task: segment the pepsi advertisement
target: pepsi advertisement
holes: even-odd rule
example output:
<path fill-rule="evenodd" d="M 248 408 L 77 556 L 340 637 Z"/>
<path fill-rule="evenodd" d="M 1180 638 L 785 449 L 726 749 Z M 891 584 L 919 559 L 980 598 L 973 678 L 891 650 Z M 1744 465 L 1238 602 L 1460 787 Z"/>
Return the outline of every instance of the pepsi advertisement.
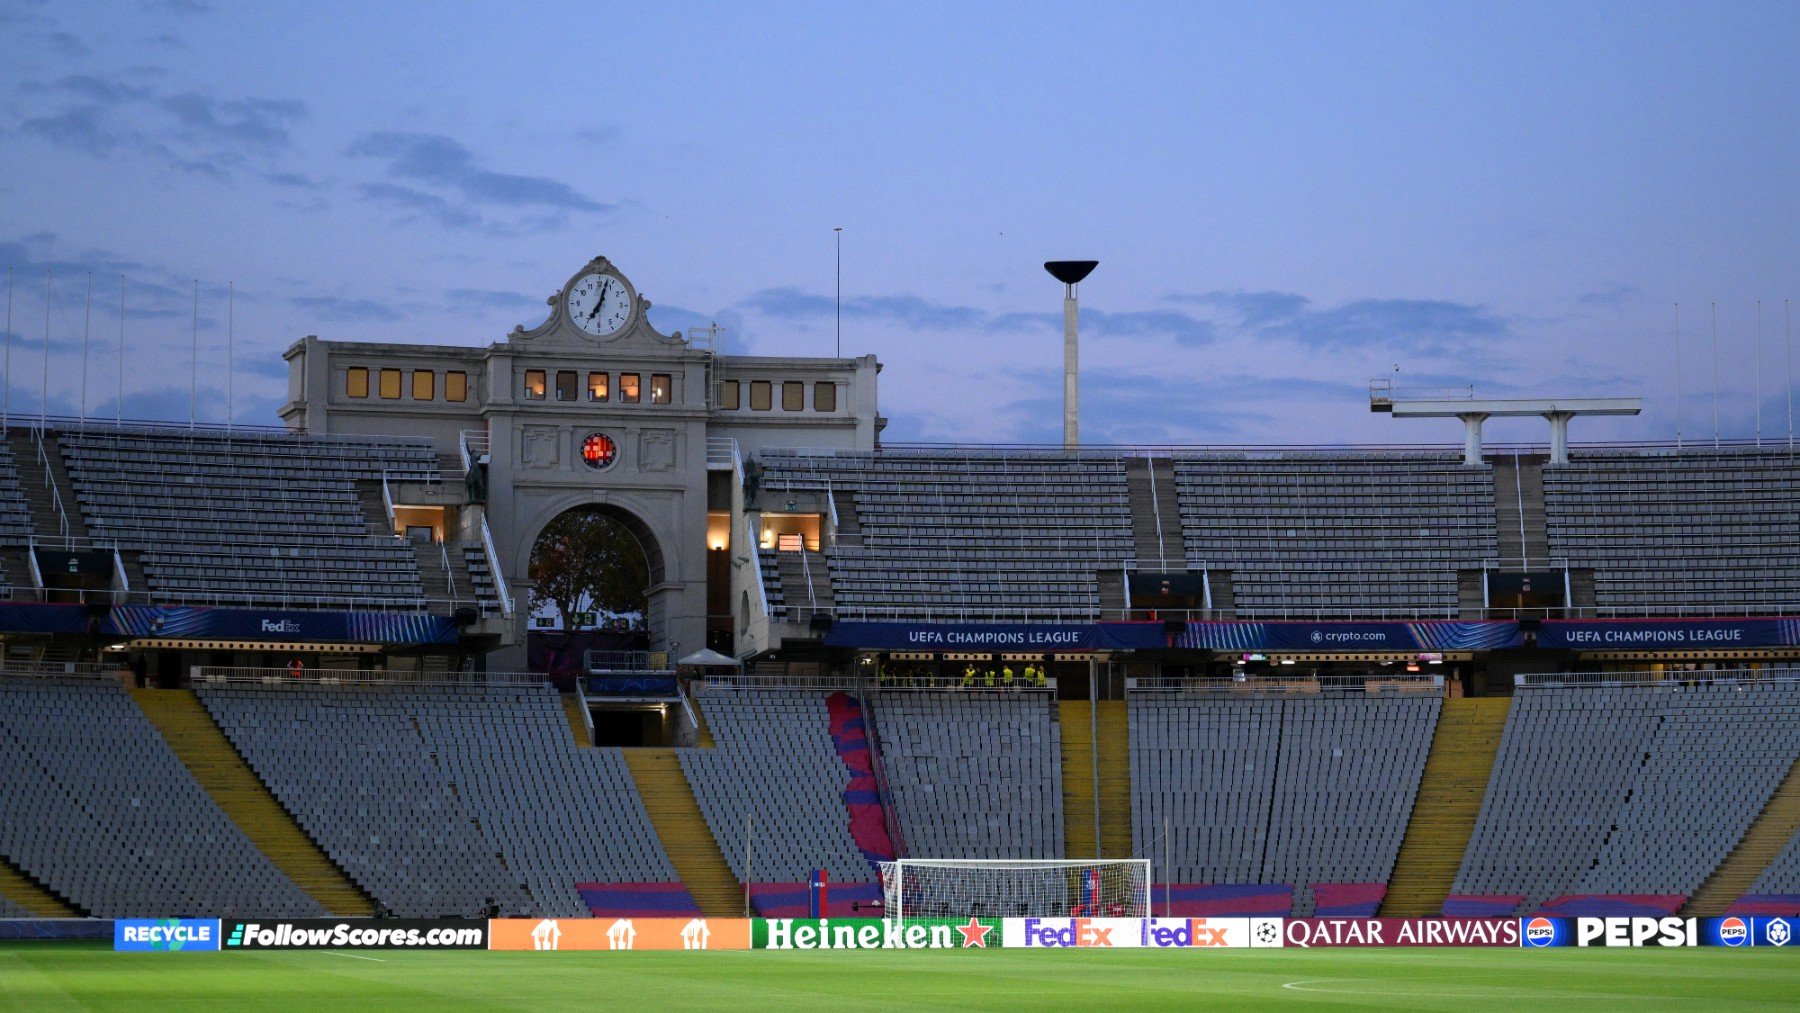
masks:
<path fill-rule="evenodd" d="M 1533 916 L 1520 919 L 1519 945 L 1526 949 L 1559 947 L 1658 948 L 1717 946 L 1733 948 L 1786 948 L 1793 942 L 1800 918 L 1733 916 L 1714 918 L 1656 917 L 1590 917 L 1568 918 Z"/>

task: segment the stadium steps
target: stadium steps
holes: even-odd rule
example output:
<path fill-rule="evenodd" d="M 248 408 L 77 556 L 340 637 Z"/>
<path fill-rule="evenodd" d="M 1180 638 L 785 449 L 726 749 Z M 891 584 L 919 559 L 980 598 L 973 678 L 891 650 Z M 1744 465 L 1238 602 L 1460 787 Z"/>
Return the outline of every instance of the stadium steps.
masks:
<path fill-rule="evenodd" d="M 1509 697 L 1481 697 L 1444 700 L 1412 812 L 1379 914 L 1385 917 L 1438 916 L 1458 872 L 1484 798 L 1511 703 Z"/>
<path fill-rule="evenodd" d="M 744 910 L 744 890 L 733 875 L 699 809 L 674 748 L 629 748 L 621 750 L 652 824 L 673 867 L 703 913 L 709 917 L 742 917 Z"/>
<path fill-rule="evenodd" d="M 81 912 L 27 876 L 5 860 L 0 860 L 0 896 L 35 917 L 57 918 L 80 917 Z"/>
<path fill-rule="evenodd" d="M 582 711 L 583 703 L 579 696 L 573 693 L 566 693 L 561 695 L 564 711 L 573 734 L 576 745 L 580 747 L 588 747 L 592 745 Z"/>
<path fill-rule="evenodd" d="M 1132 852 L 1128 717 L 1124 701 L 1100 701 L 1097 716 L 1100 748 L 1096 757 L 1093 746 L 1090 704 L 1086 701 L 1064 701 L 1059 703 L 1064 804 L 1065 858 L 1128 858 Z M 1097 761 L 1099 774 L 1100 855 L 1094 855 L 1094 765 Z"/>
<path fill-rule="evenodd" d="M 1536 569 L 1545 569 L 1549 556 L 1543 477 L 1544 457 L 1540 455 L 1508 455 L 1493 457 L 1496 534 L 1498 555 L 1504 567 L 1517 568 L 1522 559 Z"/>
<path fill-rule="evenodd" d="M 1779 786 L 1735 848 L 1690 898 L 1681 914 L 1689 916 L 1719 916 L 1747 891 L 1800 828 L 1800 758 L 1796 758 Z"/>
<path fill-rule="evenodd" d="M 35 533 L 41 537 L 52 538 L 61 536 L 61 527 L 50 490 L 45 484 L 45 468 L 39 460 L 37 449 L 27 428 L 8 428 L 6 437 L 14 458 Z M 69 521 L 69 536 L 85 539 L 89 533 L 74 493 L 74 487 L 64 467 L 56 431 L 49 431 L 44 434 L 44 448 L 49 464 L 49 475 L 57 490 Z"/>
<path fill-rule="evenodd" d="M 283 873 L 334 915 L 370 916 L 375 911 L 371 902 L 301 829 L 247 765 L 190 690 L 134 689 L 131 696 L 203 789 L 248 838 Z"/>

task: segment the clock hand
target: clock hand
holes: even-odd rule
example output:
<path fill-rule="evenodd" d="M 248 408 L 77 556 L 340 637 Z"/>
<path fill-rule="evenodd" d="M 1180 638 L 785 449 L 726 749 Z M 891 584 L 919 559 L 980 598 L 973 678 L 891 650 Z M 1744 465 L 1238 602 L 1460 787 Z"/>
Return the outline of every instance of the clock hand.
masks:
<path fill-rule="evenodd" d="M 595 307 L 590 312 L 587 316 L 587 319 L 592 320 L 596 313 L 604 306 L 607 292 L 610 285 L 610 281 L 606 281 L 603 285 L 597 298 Z"/>

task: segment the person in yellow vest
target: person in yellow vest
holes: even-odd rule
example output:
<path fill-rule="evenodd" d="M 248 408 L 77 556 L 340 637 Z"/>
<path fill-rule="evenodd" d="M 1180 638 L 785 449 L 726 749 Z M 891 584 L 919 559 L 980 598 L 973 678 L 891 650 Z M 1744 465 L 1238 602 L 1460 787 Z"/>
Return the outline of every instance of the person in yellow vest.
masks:
<path fill-rule="evenodd" d="M 975 681 L 977 672 L 975 666 L 971 663 L 966 665 L 961 684 L 962 688 L 973 688 Z"/>
<path fill-rule="evenodd" d="M 995 679 L 996 673 L 991 667 L 984 671 L 984 682 L 985 688 L 994 688 L 995 684 Z"/>
<path fill-rule="evenodd" d="M 1022 673 L 1022 677 L 1024 685 L 1029 686 L 1035 686 L 1037 668 L 1034 662 L 1028 662 L 1025 666 Z"/>
<path fill-rule="evenodd" d="M 1006 664 L 1002 670 L 1002 683 L 1004 687 L 1009 690 L 1014 689 L 1015 679 L 1015 674 L 1010 664 Z"/>
<path fill-rule="evenodd" d="M 1035 683 L 1040 688 L 1047 688 L 1047 673 L 1046 666 L 1041 664 L 1036 667 Z"/>

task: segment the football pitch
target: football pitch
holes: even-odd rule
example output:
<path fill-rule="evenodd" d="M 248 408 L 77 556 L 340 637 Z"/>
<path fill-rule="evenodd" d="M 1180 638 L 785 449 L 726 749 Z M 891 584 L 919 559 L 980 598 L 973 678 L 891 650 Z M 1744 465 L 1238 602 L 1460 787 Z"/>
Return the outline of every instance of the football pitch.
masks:
<path fill-rule="evenodd" d="M 489 1008 L 776 1009 L 865 1007 L 919 1009 L 1060 1009 L 1253 1008 L 1278 1003 L 1324 1007 L 1467 1009 L 1473 1006 L 1614 1008 L 1701 1005 L 1711 1008 L 1792 1008 L 1800 998 L 1800 952 L 1714 950 L 1402 950 L 1066 951 L 498 953 L 302 952 L 123 954 L 92 944 L 0 943 L 0 1008 L 11 1009 L 411 1009 Z"/>

